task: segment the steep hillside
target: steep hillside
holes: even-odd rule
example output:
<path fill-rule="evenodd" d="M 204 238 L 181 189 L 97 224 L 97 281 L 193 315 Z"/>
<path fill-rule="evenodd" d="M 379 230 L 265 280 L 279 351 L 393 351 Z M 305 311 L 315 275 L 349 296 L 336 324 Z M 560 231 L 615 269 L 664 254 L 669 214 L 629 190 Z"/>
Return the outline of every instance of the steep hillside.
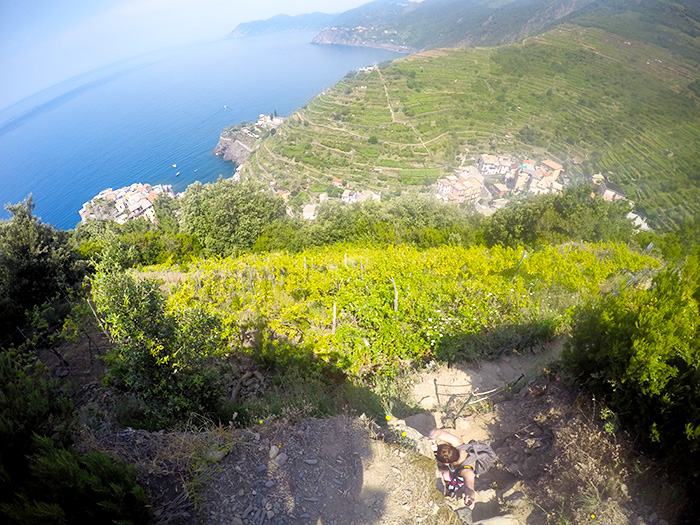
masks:
<path fill-rule="evenodd" d="M 699 62 L 700 58 L 700 3 L 696 0 L 663 1 L 655 0 L 614 0 L 593 2 L 565 19 L 584 27 L 596 27 L 621 36 L 629 40 L 635 40 L 655 44 L 668 50 L 674 54 Z"/>
<path fill-rule="evenodd" d="M 333 21 L 333 26 L 324 29 L 313 42 L 325 44 L 361 45 L 413 52 L 438 47 L 465 45 L 493 45 L 514 42 L 551 26 L 558 20 L 588 4 L 591 0 L 513 0 L 502 2 L 495 2 L 488 0 L 428 0 L 419 3 L 378 0 L 342 14 Z"/>
<path fill-rule="evenodd" d="M 411 185 L 432 192 L 432 182 L 482 153 L 509 153 L 538 158 L 550 155 L 563 162 L 572 180 L 600 172 L 625 189 L 629 197 L 657 226 L 669 227 L 700 211 L 697 177 L 700 172 L 700 102 L 698 85 L 699 63 L 676 56 L 656 45 L 628 39 L 593 27 L 565 25 L 519 44 L 489 49 L 435 50 L 396 60 L 392 64 L 348 76 L 336 86 L 317 96 L 279 128 L 277 134 L 264 142 L 243 168 L 246 175 L 277 181 L 277 185 L 316 194 L 332 188 L 332 178 L 341 179 L 346 188 L 371 189 L 393 196 Z"/>
<path fill-rule="evenodd" d="M 292 30 L 298 30 L 319 31 L 326 27 L 335 19 L 337 15 L 321 13 L 315 13 L 292 16 L 281 14 L 266 20 L 246 22 L 238 25 L 227 37 L 232 38 L 236 38 L 260 35 Z"/>
<path fill-rule="evenodd" d="M 426 0 L 420 3 L 378 0 L 341 14 L 315 38 L 315 43 L 354 45 L 387 48 L 411 52 L 439 47 L 486 45 L 490 46 L 516 42 L 566 22 L 604 29 L 627 38 L 655 43 L 690 58 L 697 57 L 698 16 L 699 6 L 696 0 L 669 1 L 665 0 L 510 0 L 494 2 L 490 0 Z"/>

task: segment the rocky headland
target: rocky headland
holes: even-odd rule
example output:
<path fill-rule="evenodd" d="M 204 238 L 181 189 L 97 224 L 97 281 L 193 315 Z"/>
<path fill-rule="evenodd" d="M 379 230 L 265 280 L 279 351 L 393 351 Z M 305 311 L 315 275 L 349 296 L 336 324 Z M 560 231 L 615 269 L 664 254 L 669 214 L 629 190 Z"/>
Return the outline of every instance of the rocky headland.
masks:
<path fill-rule="evenodd" d="M 382 34 L 376 34 L 376 31 L 365 28 L 327 27 L 320 32 L 312 41 L 313 44 L 326 45 L 339 45 L 361 47 L 368 47 L 387 50 L 395 52 L 408 54 L 418 52 L 419 50 L 411 47 L 402 42 L 396 42 L 387 38 Z"/>
<path fill-rule="evenodd" d="M 274 133 L 277 127 L 283 123 L 284 119 L 276 115 L 267 115 L 261 114 L 255 123 L 249 123 L 245 122 L 227 129 L 220 135 L 220 139 L 213 151 L 215 155 L 223 156 L 224 161 L 233 161 L 237 166 L 243 164 L 254 150 L 259 140 L 267 134 Z"/>

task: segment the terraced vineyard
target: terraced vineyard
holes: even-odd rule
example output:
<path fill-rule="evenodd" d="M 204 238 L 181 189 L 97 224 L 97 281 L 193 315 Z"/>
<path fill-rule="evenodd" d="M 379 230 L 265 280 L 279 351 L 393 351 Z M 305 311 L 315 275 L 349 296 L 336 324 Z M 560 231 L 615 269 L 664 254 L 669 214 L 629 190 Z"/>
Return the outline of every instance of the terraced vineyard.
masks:
<path fill-rule="evenodd" d="M 660 264 L 654 259 L 617 244 L 580 244 L 550 246 L 526 254 L 522 249 L 446 246 L 423 251 L 409 246 L 378 248 L 344 245 L 321 247 L 296 254 L 280 253 L 251 254 L 233 258 L 193 261 L 179 283 L 169 287 L 168 309 L 177 313 L 200 307 L 221 319 L 224 333 L 231 335 L 244 328 L 268 326 L 277 334 L 354 373 L 365 373 L 372 368 L 393 374 L 399 359 L 420 360 L 436 356 L 442 360 L 466 351 L 498 351 L 497 338 L 511 330 L 546 330 L 567 322 L 574 306 L 598 295 L 601 289 L 617 286 L 637 272 L 655 272 Z M 166 265 L 149 268 L 158 276 L 169 275 L 176 268 Z"/>
<path fill-rule="evenodd" d="M 516 45 L 486 49 L 434 50 L 403 58 L 368 72 L 351 73 L 337 85 L 313 99 L 264 142 L 243 168 L 246 175 L 278 180 L 278 185 L 313 195 L 332 188 L 331 179 L 340 178 L 346 188 L 378 190 L 393 196 L 411 186 L 428 191 L 435 180 L 480 154 L 499 152 L 537 158 L 548 156 L 561 160 L 573 179 L 601 171 L 613 182 L 619 183 L 656 227 L 670 227 L 700 211 L 700 101 L 697 88 L 698 64 L 672 55 L 658 46 L 625 39 L 599 29 L 565 25 Z"/>

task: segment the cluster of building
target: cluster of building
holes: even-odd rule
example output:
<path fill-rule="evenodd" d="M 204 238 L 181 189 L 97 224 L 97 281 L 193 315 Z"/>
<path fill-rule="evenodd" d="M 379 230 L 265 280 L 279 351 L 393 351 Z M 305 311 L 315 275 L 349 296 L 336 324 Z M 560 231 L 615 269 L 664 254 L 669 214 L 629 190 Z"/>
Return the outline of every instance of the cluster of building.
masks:
<path fill-rule="evenodd" d="M 561 179 L 565 168 L 556 162 L 548 159 L 537 163 L 531 160 L 519 162 L 510 157 L 485 154 L 479 156 L 477 165 L 459 169 L 452 175 L 437 181 L 436 190 L 437 198 L 444 201 L 457 203 L 474 202 L 481 198 L 491 201 L 497 206 L 506 195 L 524 194 L 559 193 L 563 190 L 565 182 Z"/>
<path fill-rule="evenodd" d="M 509 196 L 520 195 L 534 195 L 548 193 L 561 193 L 568 182 L 564 167 L 554 160 L 546 159 L 538 163 L 529 159 L 522 162 L 515 161 L 512 157 L 483 154 L 476 161 L 476 165 L 458 169 L 455 174 L 438 180 L 436 186 L 436 197 L 440 200 L 455 203 L 473 202 L 477 210 L 487 215 L 506 205 Z M 594 197 L 597 195 L 605 201 L 629 200 L 622 186 L 607 181 L 601 173 L 591 176 L 595 189 L 590 196 Z M 649 229 L 645 219 L 631 211 L 627 217 L 634 222 L 636 227 L 645 230 Z"/>
<path fill-rule="evenodd" d="M 80 210 L 81 222 L 97 221 L 111 221 L 123 224 L 129 220 L 143 217 L 155 223 L 156 219 L 153 203 L 159 196 L 165 195 L 175 199 L 176 195 L 171 185 L 153 185 L 136 183 L 116 190 L 109 188 L 102 191 L 92 199 L 84 204 Z"/>

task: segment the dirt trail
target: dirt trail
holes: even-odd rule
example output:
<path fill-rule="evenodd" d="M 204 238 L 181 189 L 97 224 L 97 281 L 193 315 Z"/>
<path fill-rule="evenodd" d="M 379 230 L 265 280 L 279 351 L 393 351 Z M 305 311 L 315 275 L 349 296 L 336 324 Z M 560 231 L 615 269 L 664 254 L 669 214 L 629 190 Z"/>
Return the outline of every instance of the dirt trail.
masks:
<path fill-rule="evenodd" d="M 508 389 L 508 385 L 512 385 L 516 392 L 542 373 L 546 366 L 559 358 L 562 350 L 563 342 L 560 338 L 548 344 L 541 352 L 521 354 L 515 351 L 496 360 L 475 362 L 468 366 L 440 367 L 432 371 L 422 373 L 414 379 L 413 398 L 419 405 L 434 416 L 437 426 L 454 428 L 453 432 L 466 442 L 470 439 L 487 440 L 494 439 L 488 428 L 493 422 L 496 415 L 493 411 L 482 409 L 492 408 L 492 403 L 501 397 L 484 393 Z M 470 407 L 483 410 L 482 414 L 474 414 Z"/>
<path fill-rule="evenodd" d="M 413 376 L 412 398 L 406 404 L 418 407 L 413 415 L 402 419 L 394 418 L 382 427 L 364 417 L 338 416 L 326 419 L 307 419 L 292 425 L 279 418 L 244 430 L 225 428 L 160 433 L 126 429 L 81 432 L 78 443 L 80 451 L 101 450 L 139 466 L 139 478 L 153 502 L 154 525 L 169 523 L 228 525 L 337 524 L 447 524 L 472 523 L 481 525 L 591 523 L 592 514 L 600 525 L 668 525 L 673 516 L 664 521 L 664 494 L 657 485 L 647 493 L 625 465 L 625 452 L 615 440 L 601 430 L 574 390 L 562 384 L 549 364 L 560 356 L 561 342 L 557 340 L 535 354 L 512 353 L 497 360 L 474 363 L 468 367 L 438 367 Z M 446 428 L 466 441 L 473 439 L 489 441 L 498 455 L 496 466 L 476 480 L 478 499 L 472 515 L 463 522 L 454 511 L 459 505 L 435 490 L 435 462 L 425 435 L 434 426 Z M 92 406 L 92 414 L 108 413 L 112 395 L 90 382 L 79 389 L 85 406 Z M 471 393 L 484 401 L 464 407 Z M 500 395 L 480 395 L 500 387 Z M 651 471 L 635 459 L 636 468 Z"/>
<path fill-rule="evenodd" d="M 520 355 L 516 353 L 468 367 L 439 367 L 414 377 L 413 402 L 426 409 L 402 420 L 394 418 L 382 429 L 368 419 L 340 416 L 324 420 L 308 419 L 291 427 L 280 422 L 239 432 L 230 452 L 218 465 L 218 472 L 208 481 L 198 519 L 208 524 L 286 524 L 454 524 L 507 525 L 542 523 L 589 523 L 593 514 L 598 524 L 619 525 L 630 523 L 668 525 L 639 495 L 633 495 L 619 470 L 620 450 L 576 405 L 576 395 L 546 368 L 561 355 L 562 341 L 555 341 L 536 354 Z M 435 462 L 425 436 L 432 426 L 441 426 L 465 440 L 480 439 L 490 442 L 498 455 L 496 466 L 476 480 L 477 502 L 473 512 L 458 518 L 459 502 L 447 499 L 435 489 Z M 452 411 L 470 397 L 467 391 L 481 393 L 505 386 L 500 395 L 487 396 L 483 402 L 468 406 L 457 419 Z M 612 478 L 616 483 L 603 497 L 601 488 L 591 507 L 562 505 L 580 499 L 582 493 L 610 485 Z"/>
<path fill-rule="evenodd" d="M 259 432 L 245 431 L 226 458 L 220 464 L 220 472 L 209 482 L 203 516 L 207 523 L 225 524 L 260 524 L 315 523 L 331 525 L 362 524 L 458 523 L 432 486 L 434 481 L 421 464 L 425 459 L 372 438 L 369 425 L 358 418 L 335 417 L 326 420 L 308 419 L 290 429 L 278 428 Z"/>
<path fill-rule="evenodd" d="M 540 373 L 542 365 L 558 356 L 562 345 L 554 344 L 538 357 L 513 355 L 494 362 L 483 362 L 473 369 L 444 367 L 416 376 L 413 401 L 433 410 L 404 419 L 394 419 L 389 422 L 389 431 L 379 429 L 374 423 L 361 418 L 337 417 L 325 420 L 309 419 L 289 428 L 282 424 L 241 432 L 228 455 L 219 464 L 220 472 L 208 483 L 202 517 L 211 524 L 283 524 L 292 523 L 351 524 L 462 523 L 453 511 L 454 503 L 448 501 L 435 489 L 434 464 L 425 434 L 435 425 L 442 426 L 444 402 L 455 396 L 452 392 L 469 390 L 482 391 L 498 387 L 525 374 Z M 491 485 L 506 485 L 516 479 L 512 473 L 495 473 L 479 481 L 480 499 L 473 518 L 489 518 L 502 513 Z M 471 439 L 495 440 L 493 433 L 495 412 L 490 411 L 480 415 L 458 418 L 458 429 L 452 431 L 467 441 Z M 445 394 L 438 403 L 435 394 L 436 380 Z M 424 455 L 387 441 L 416 446 Z M 385 433 L 385 440 L 375 438 L 377 433 Z M 517 518 L 502 518 L 504 524 Z"/>

